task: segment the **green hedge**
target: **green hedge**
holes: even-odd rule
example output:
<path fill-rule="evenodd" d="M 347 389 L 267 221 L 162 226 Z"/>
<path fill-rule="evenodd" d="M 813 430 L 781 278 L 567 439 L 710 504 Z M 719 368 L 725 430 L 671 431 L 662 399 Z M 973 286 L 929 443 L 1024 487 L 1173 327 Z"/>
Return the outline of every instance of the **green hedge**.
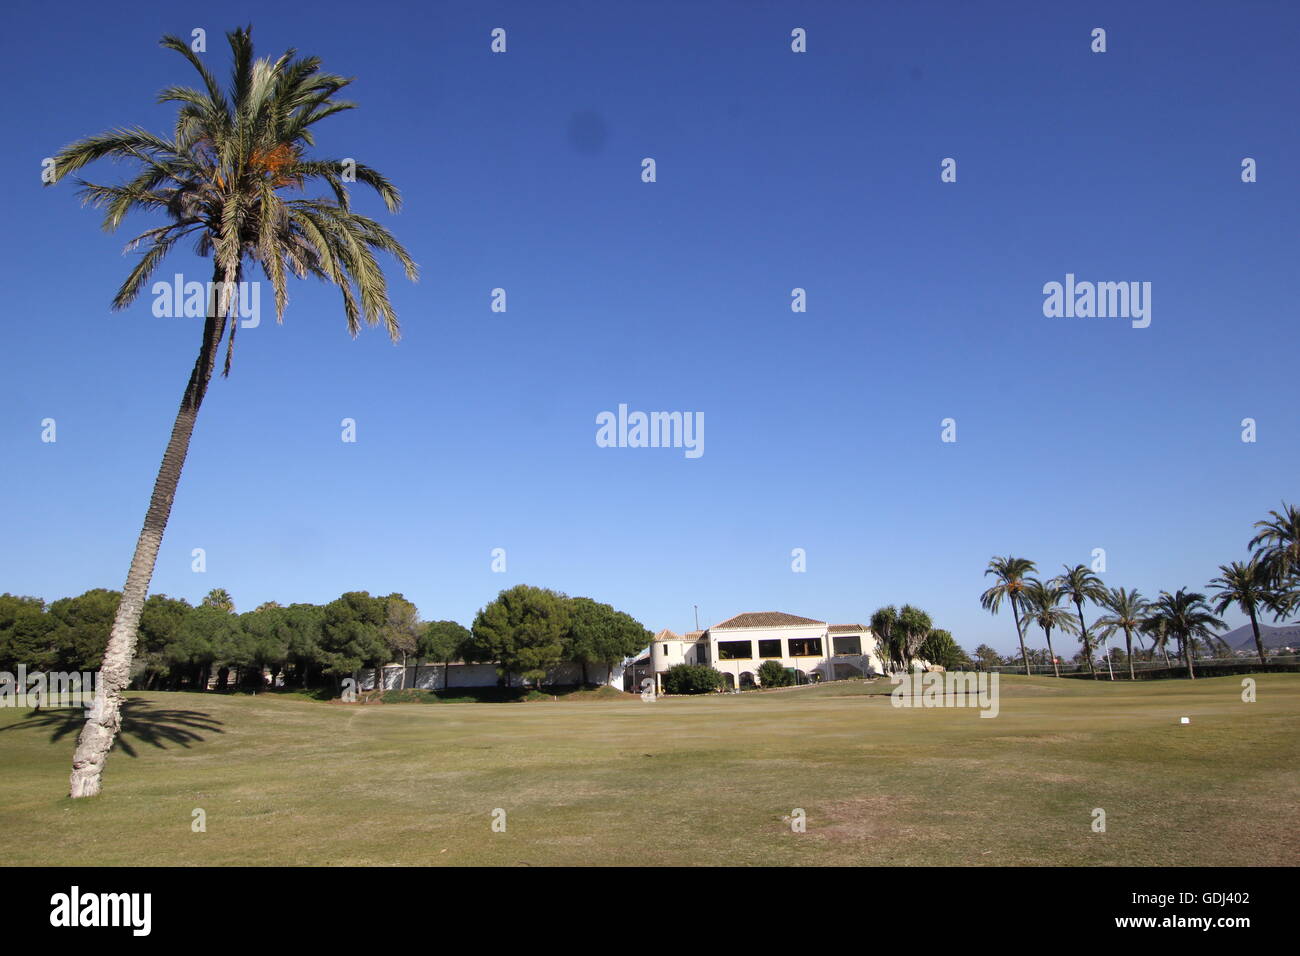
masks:
<path fill-rule="evenodd" d="M 716 691 L 722 687 L 724 679 L 722 673 L 706 665 L 678 664 L 666 671 L 663 677 L 663 689 L 666 694 L 698 694 Z"/>

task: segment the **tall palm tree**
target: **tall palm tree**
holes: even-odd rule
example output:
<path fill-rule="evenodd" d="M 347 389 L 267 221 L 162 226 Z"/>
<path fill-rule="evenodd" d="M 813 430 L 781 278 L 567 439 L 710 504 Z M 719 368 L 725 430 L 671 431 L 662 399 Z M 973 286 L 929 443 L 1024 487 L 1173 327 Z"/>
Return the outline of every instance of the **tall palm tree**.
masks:
<path fill-rule="evenodd" d="M 1026 676 L 1031 672 L 1025 646 L 1020 610 L 1020 596 L 1024 588 L 1025 577 L 1036 570 L 1036 564 L 1029 559 L 1007 556 L 992 558 L 984 574 L 994 576 L 996 583 L 981 594 L 981 606 L 993 614 L 997 614 L 1004 598 L 1008 601 L 1012 610 L 1022 654 L 1022 661 Z"/>
<path fill-rule="evenodd" d="M 1085 602 L 1100 603 L 1108 592 L 1096 573 L 1083 564 L 1078 564 L 1072 567 L 1063 564 L 1063 573 L 1054 579 L 1054 583 L 1061 587 L 1067 596 L 1075 605 L 1079 622 L 1081 643 L 1088 662 L 1090 672 L 1096 680 L 1094 657 L 1090 635 L 1083 614 L 1083 606 Z M 1113 681 L 1113 670 L 1110 677 Z"/>
<path fill-rule="evenodd" d="M 1257 617 L 1259 610 L 1268 611 L 1277 620 L 1286 615 L 1289 601 L 1273 586 L 1273 577 L 1258 556 L 1253 556 L 1247 563 L 1233 562 L 1219 567 L 1220 575 L 1211 581 L 1209 586 L 1218 592 L 1214 611 L 1220 615 L 1234 604 L 1247 614 L 1251 624 L 1258 655 L 1262 665 L 1267 663 Z"/>
<path fill-rule="evenodd" d="M 418 269 L 400 243 L 378 222 L 351 210 L 346 183 L 356 180 L 375 190 L 391 212 L 398 211 L 401 196 L 378 171 L 353 162 L 308 158 L 316 122 L 356 105 L 335 97 L 351 80 L 320 70 L 320 60 L 288 51 L 276 59 L 255 59 L 250 27 L 226 34 L 233 56 L 232 78 L 227 91 L 183 40 L 166 35 L 160 45 L 185 57 L 198 73 L 202 89 L 174 85 L 161 91 L 159 101 L 179 103 L 174 131 L 163 137 L 137 127 L 114 129 L 73 142 L 55 156 L 55 182 L 102 158 L 127 161 L 137 167 L 134 177 L 117 186 L 81 182 L 83 201 L 105 211 L 104 228 L 115 231 L 130 211 L 162 214 L 168 223 L 140 234 L 127 247 L 145 250 L 112 301 L 115 310 L 130 306 L 178 240 L 192 240 L 197 255 L 212 258 L 212 283 L 198 356 L 189 377 L 161 463 L 104 656 L 97 693 L 75 750 L 70 786 L 73 798 L 98 794 L 105 759 L 120 726 L 121 691 L 126 687 L 142 608 L 197 417 L 223 340 L 227 341 L 223 376 L 229 373 L 236 325 L 236 290 L 246 267 L 258 266 L 274 292 L 278 322 L 287 302 L 287 275 L 316 277 L 339 288 L 348 330 L 355 335 L 362 324 L 382 324 L 395 341 L 400 329 L 375 252 L 392 254 L 414 282 Z M 311 184 L 328 186 L 330 195 L 316 198 L 305 193 Z"/>
<path fill-rule="evenodd" d="M 1300 602 L 1300 509 L 1283 501 L 1281 512 L 1270 510 L 1269 518 L 1255 523 L 1255 527 L 1260 530 L 1248 544 L 1259 560 L 1272 586 L 1286 603 L 1289 614 Z"/>
<path fill-rule="evenodd" d="M 1067 633 L 1077 633 L 1077 626 L 1069 610 L 1061 605 L 1066 597 L 1065 590 L 1053 584 L 1045 583 L 1036 578 L 1028 578 L 1022 596 L 1026 621 L 1036 623 L 1043 629 L 1055 676 L 1059 678 L 1059 665 L 1051 640 L 1051 633 L 1054 628 Z"/>
<path fill-rule="evenodd" d="M 1101 603 L 1110 613 L 1095 620 L 1093 626 L 1098 634 L 1106 641 L 1117 631 L 1123 631 L 1125 638 L 1127 656 L 1131 680 L 1136 680 L 1133 661 L 1133 635 L 1141 633 L 1142 623 L 1146 616 L 1149 604 L 1136 589 L 1127 590 L 1122 588 L 1111 588 L 1102 599 Z"/>
<path fill-rule="evenodd" d="M 1149 621 L 1150 632 L 1177 638 L 1190 678 L 1195 679 L 1192 652 L 1193 642 L 1199 639 L 1209 642 L 1214 639 L 1214 629 L 1223 630 L 1226 626 L 1223 621 L 1214 615 L 1206 602 L 1205 595 L 1180 589 L 1175 595 L 1163 590 L 1159 597 L 1151 606 Z"/>

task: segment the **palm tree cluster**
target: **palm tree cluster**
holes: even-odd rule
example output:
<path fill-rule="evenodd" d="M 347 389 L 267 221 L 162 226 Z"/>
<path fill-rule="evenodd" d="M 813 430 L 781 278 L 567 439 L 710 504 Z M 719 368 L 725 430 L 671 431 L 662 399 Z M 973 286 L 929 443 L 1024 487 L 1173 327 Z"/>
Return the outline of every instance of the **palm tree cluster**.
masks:
<path fill-rule="evenodd" d="M 1181 588 L 1175 592 L 1162 591 L 1155 600 L 1147 600 L 1137 589 L 1107 588 L 1093 569 L 1081 564 L 1063 566 L 1062 572 L 1046 581 L 1035 576 L 1036 563 L 1024 557 L 992 557 L 984 574 L 994 580 L 981 596 L 981 606 L 996 615 L 1005 602 L 1012 610 L 1025 673 L 1030 674 L 1030 655 L 1025 646 L 1025 631 L 1035 623 L 1044 633 L 1055 675 L 1060 676 L 1059 662 L 1052 643 L 1052 632 L 1077 635 L 1090 673 L 1097 678 L 1094 648 L 1123 633 L 1130 679 L 1135 679 L 1133 640 L 1151 639 L 1150 660 L 1159 652 L 1169 664 L 1168 642 L 1174 640 L 1189 676 L 1194 678 L 1193 649 L 1198 644 L 1233 652 L 1219 635 L 1227 626 L 1219 616 L 1234 605 L 1249 618 L 1260 663 L 1267 663 L 1258 618 L 1267 613 L 1279 622 L 1300 608 L 1300 509 L 1284 502 L 1280 511 L 1270 511 L 1267 519 L 1254 523 L 1258 533 L 1247 543 L 1251 553 L 1247 562 L 1235 561 L 1219 566 L 1219 575 L 1208 583 L 1213 595 Z M 1090 604 L 1105 612 L 1088 624 L 1083 608 Z M 1111 655 L 1105 654 L 1110 679 L 1114 679 Z"/>
<path fill-rule="evenodd" d="M 892 673 L 909 670 L 913 661 L 921 660 L 951 669 L 969 664 L 969 657 L 947 630 L 935 628 L 929 614 L 923 610 L 906 603 L 900 609 L 891 605 L 877 609 L 871 617 L 870 629 L 875 637 L 882 664 Z"/>

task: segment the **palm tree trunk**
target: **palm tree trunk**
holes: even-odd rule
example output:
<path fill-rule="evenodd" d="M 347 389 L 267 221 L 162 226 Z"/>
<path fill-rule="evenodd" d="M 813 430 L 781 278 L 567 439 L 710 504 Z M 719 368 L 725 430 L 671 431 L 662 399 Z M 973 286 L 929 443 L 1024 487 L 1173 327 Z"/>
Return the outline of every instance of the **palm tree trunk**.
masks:
<path fill-rule="evenodd" d="M 1128 663 L 1130 674 L 1130 680 L 1135 680 L 1135 672 L 1133 660 L 1132 643 L 1131 631 L 1126 626 L 1125 630 L 1126 644 L 1126 651 L 1128 658 Z"/>
<path fill-rule="evenodd" d="M 1026 676 L 1030 676 L 1030 666 L 1028 660 L 1018 608 L 1018 604 L 1014 593 L 1011 593 L 1010 600 L 1017 629 L 1018 637 L 1022 653 L 1022 662 Z"/>
<path fill-rule="evenodd" d="M 109 751 L 120 728 L 121 693 L 129 684 L 132 658 L 145 599 L 176 492 L 200 405 L 205 395 L 225 328 L 227 297 L 220 267 L 215 267 L 213 299 L 206 318 L 200 350 L 175 419 L 173 429 L 162 460 L 99 671 L 97 691 L 75 748 L 69 794 L 74 798 L 94 796 L 100 792 L 102 772 Z"/>
<path fill-rule="evenodd" d="M 1257 622 L 1255 608 L 1253 604 L 1248 606 L 1249 615 L 1253 631 L 1254 639 L 1261 664 L 1267 664 L 1261 638 L 1259 626 Z"/>
<path fill-rule="evenodd" d="M 1191 642 L 1190 637 L 1183 637 L 1179 639 L 1183 650 L 1183 655 L 1187 666 L 1190 679 L 1195 679 L 1195 675 L 1192 661 L 1191 650 Z"/>
<path fill-rule="evenodd" d="M 1056 657 L 1056 653 L 1052 648 L 1052 628 L 1048 627 L 1043 627 L 1043 636 L 1048 638 L 1048 657 L 1052 663 L 1052 671 L 1059 679 L 1061 675 L 1061 667 L 1057 666 Z"/>
<path fill-rule="evenodd" d="M 1095 681 L 1097 678 L 1091 645 L 1082 611 L 1082 605 L 1080 601 L 1076 600 L 1076 606 L 1081 628 L 1081 639 L 1091 675 Z"/>

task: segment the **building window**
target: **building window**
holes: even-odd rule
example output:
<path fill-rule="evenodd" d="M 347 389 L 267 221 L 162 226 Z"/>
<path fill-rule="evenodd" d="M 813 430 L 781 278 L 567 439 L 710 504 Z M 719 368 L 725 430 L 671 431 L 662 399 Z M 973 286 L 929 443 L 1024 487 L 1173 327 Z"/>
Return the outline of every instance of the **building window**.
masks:
<path fill-rule="evenodd" d="M 668 651 L 668 645 L 664 643 L 663 648 L 663 654 L 667 655 Z"/>
<path fill-rule="evenodd" d="M 718 660 L 730 660 L 751 659 L 753 655 L 752 641 L 718 641 Z"/>
<path fill-rule="evenodd" d="M 833 643 L 834 653 L 838 655 L 861 655 L 861 640 L 859 636 L 850 636 L 848 637 L 833 637 Z"/>
<path fill-rule="evenodd" d="M 760 658 L 778 658 L 782 657 L 781 644 L 781 639 L 766 639 L 758 641 L 759 655 Z"/>
<path fill-rule="evenodd" d="M 790 652 L 790 656 L 794 657 L 803 656 L 821 656 L 822 652 L 822 643 L 820 638 L 809 638 L 805 639 L 789 639 Z"/>

